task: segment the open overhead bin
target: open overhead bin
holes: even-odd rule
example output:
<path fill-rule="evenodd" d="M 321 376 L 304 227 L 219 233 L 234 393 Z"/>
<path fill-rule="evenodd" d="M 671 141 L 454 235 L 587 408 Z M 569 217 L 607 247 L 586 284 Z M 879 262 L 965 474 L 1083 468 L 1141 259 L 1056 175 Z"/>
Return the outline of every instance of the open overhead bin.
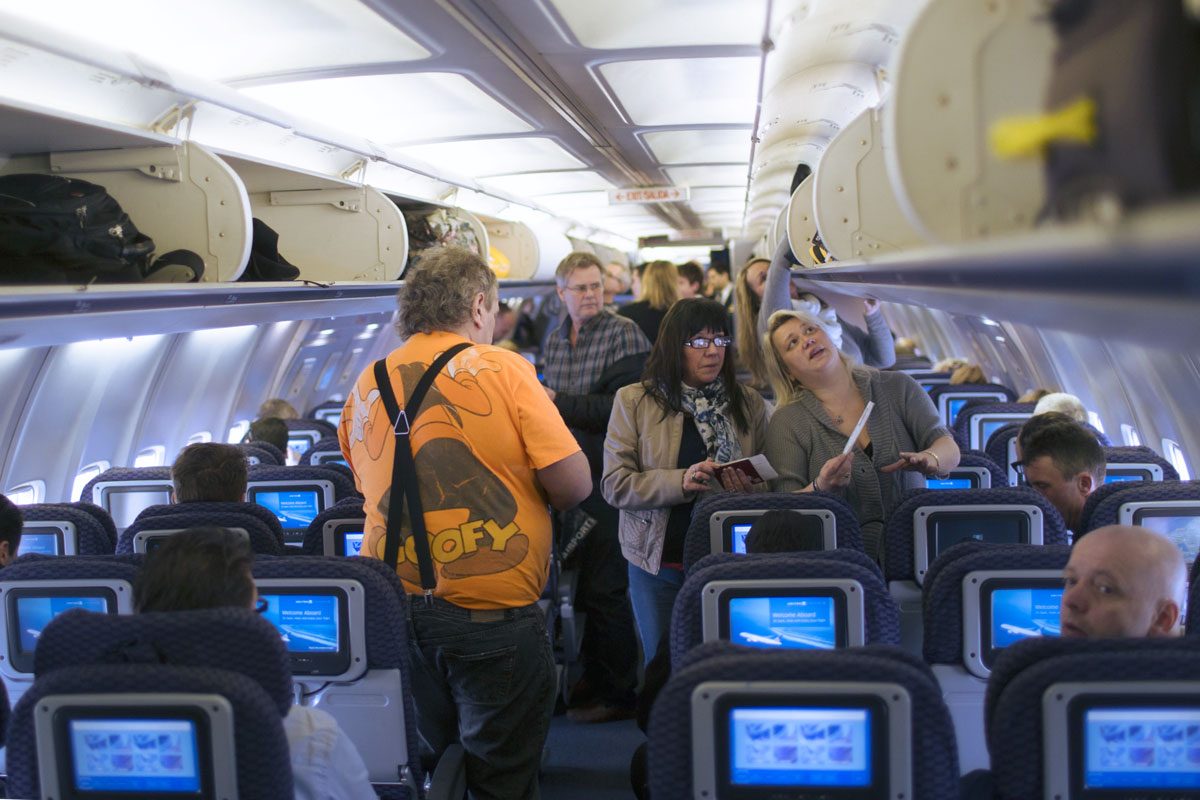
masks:
<path fill-rule="evenodd" d="M 821 266 L 812 259 L 811 249 L 817 232 L 813 203 L 815 176 L 810 174 L 797 188 L 793 193 L 788 205 L 787 224 L 787 235 L 790 247 L 797 260 L 805 267 Z"/>

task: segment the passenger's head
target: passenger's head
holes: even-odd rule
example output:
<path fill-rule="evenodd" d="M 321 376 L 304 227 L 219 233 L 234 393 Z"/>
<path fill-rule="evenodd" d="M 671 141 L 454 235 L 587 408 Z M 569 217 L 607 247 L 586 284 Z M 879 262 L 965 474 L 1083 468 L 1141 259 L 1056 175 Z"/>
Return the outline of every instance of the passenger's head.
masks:
<path fill-rule="evenodd" d="M 603 288 L 603 272 L 601 262 L 595 255 L 580 251 L 575 251 L 564 257 L 557 266 L 555 276 L 558 294 L 563 303 L 574 326 L 578 328 L 600 313 L 604 303 Z"/>
<path fill-rule="evenodd" d="M 713 259 L 706 274 L 706 279 L 709 287 L 715 291 L 722 291 L 731 283 L 729 264 L 723 259 Z"/>
<path fill-rule="evenodd" d="M 790 310 L 780 310 L 771 315 L 766 332 L 762 340 L 768 373 L 778 403 L 782 405 L 794 400 L 804 388 L 823 381 L 836 370 L 848 369 L 848 361 L 835 345 L 823 320 L 808 313 Z"/>
<path fill-rule="evenodd" d="M 630 293 L 636 298 L 641 296 L 641 283 L 647 264 L 643 262 L 633 266 L 630 271 Z"/>
<path fill-rule="evenodd" d="M 221 502 L 239 502 L 244 500 L 247 488 L 247 463 L 245 455 L 241 449 L 234 445 L 215 443 L 196 443 L 187 446 L 180 452 L 171 468 L 175 499 L 179 503 L 204 501 Z"/>
<path fill-rule="evenodd" d="M 1034 416 L 1051 412 L 1056 412 L 1064 414 L 1080 423 L 1088 423 L 1088 413 L 1081 400 L 1074 395 L 1060 392 L 1046 394 L 1035 402 Z"/>
<path fill-rule="evenodd" d="M 253 552 L 245 539 L 224 528 L 201 527 L 186 530 L 168 537 L 160 546 L 148 555 L 134 582 L 134 604 L 136 612 L 162 612 L 196 610 L 225 607 L 253 608 L 258 597 L 251 570 Z"/>
<path fill-rule="evenodd" d="M 911 357 L 918 355 L 918 348 L 915 339 L 908 337 L 900 337 L 895 339 L 895 352 L 898 357 Z"/>
<path fill-rule="evenodd" d="M 1026 483 L 1044 496 L 1058 509 L 1069 529 L 1078 531 L 1082 522 L 1082 511 L 1087 497 L 1103 483 L 1105 472 L 1105 459 L 1103 450 L 1092 432 L 1073 420 L 1063 417 L 1048 424 L 1038 424 L 1031 433 L 1019 435 L 1021 458 Z"/>
<path fill-rule="evenodd" d="M 952 373 L 949 381 L 951 385 L 974 384 L 987 384 L 988 380 L 981 367 L 975 364 L 966 364 L 955 369 Z"/>
<path fill-rule="evenodd" d="M 769 380 L 764 353 L 758 333 L 758 321 L 762 294 L 769 262 L 763 259 L 753 259 L 736 275 L 734 292 L 735 310 L 735 320 L 737 328 L 737 357 L 742 367 L 751 373 L 756 384 L 762 386 L 768 384 Z"/>
<path fill-rule="evenodd" d="M 679 299 L 685 299 L 700 296 L 704 280 L 704 273 L 700 266 L 694 262 L 688 262 L 677 267 L 678 274 L 677 285 Z"/>
<path fill-rule="evenodd" d="M 670 307 L 678 298 L 678 284 L 679 278 L 677 269 L 673 263 L 663 260 L 657 260 L 647 264 L 641 280 L 641 293 L 638 299 L 647 302 L 653 309 L 664 310 Z"/>
<path fill-rule="evenodd" d="M 681 407 L 682 385 L 699 388 L 720 380 L 730 401 L 730 411 L 738 427 L 745 430 L 747 426 L 742 393 L 738 385 L 728 345 L 720 347 L 715 340 L 730 338 L 731 321 L 728 312 L 719 302 L 703 298 L 693 298 L 679 301 L 672 305 L 664 317 L 643 374 L 643 381 L 664 406 L 664 410 L 679 411 Z M 700 347 L 699 338 L 708 340 L 706 347 Z"/>
<path fill-rule="evenodd" d="M 272 398 L 267 400 L 260 406 L 257 416 L 259 419 L 272 417 L 284 420 L 291 419 L 298 419 L 300 416 L 298 411 L 287 401 L 281 398 Z"/>
<path fill-rule="evenodd" d="M 435 247 L 424 251 L 419 261 L 404 273 L 404 282 L 397 295 L 399 309 L 397 330 L 403 340 L 419 333 L 427 334 L 440 331 L 461 331 L 466 328 L 472 341 L 486 344 L 491 342 L 498 301 L 498 283 L 495 274 L 478 254 L 463 247 Z"/>
<path fill-rule="evenodd" d="M 933 371 L 939 373 L 952 373 L 958 368 L 969 364 L 966 358 L 958 357 L 948 357 L 937 362 L 933 367 Z"/>
<path fill-rule="evenodd" d="M 823 540 L 807 534 L 801 515 L 795 511 L 777 509 L 768 511 L 757 518 L 746 537 L 746 549 L 749 554 L 807 551 L 823 549 Z"/>
<path fill-rule="evenodd" d="M 1028 391 L 1018 397 L 1017 403 L 1038 403 L 1044 397 L 1052 393 L 1049 389 L 1039 387 Z"/>
<path fill-rule="evenodd" d="M 767 273 L 771 260 L 762 258 L 752 258 L 738 275 L 738 282 L 739 288 L 743 286 L 760 301 L 764 293 Z"/>
<path fill-rule="evenodd" d="M 20 544 L 24 522 L 22 510 L 5 496 L 0 494 L 0 567 L 7 565 L 16 557 Z"/>
<path fill-rule="evenodd" d="M 629 291 L 630 285 L 630 277 L 627 268 L 622 264 L 615 262 L 609 262 L 604 269 L 604 300 L 606 304 L 612 304 L 616 296 Z"/>
<path fill-rule="evenodd" d="M 517 319 L 517 315 L 515 311 L 505 303 L 500 303 L 496 314 L 492 338 L 492 343 L 496 343 L 509 338 L 516 327 Z"/>
<path fill-rule="evenodd" d="M 254 420 L 250 425 L 246 441 L 251 442 L 264 442 L 270 444 L 279 449 L 281 453 L 286 453 L 288 446 L 288 429 L 286 424 L 282 419 L 271 417 Z"/>
<path fill-rule="evenodd" d="M 1060 614 L 1063 636 L 1096 638 L 1119 637 L 1160 637 L 1178 634 L 1187 591 L 1187 569 L 1180 550 L 1165 536 L 1144 528 L 1114 525 L 1097 529 L 1081 537 L 1075 544 L 1064 572 L 1064 591 Z"/>

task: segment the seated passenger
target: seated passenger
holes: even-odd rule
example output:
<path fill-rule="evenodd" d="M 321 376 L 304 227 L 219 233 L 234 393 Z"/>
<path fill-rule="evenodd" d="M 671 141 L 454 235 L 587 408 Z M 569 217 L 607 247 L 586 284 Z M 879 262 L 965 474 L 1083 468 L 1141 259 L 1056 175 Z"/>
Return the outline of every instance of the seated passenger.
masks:
<path fill-rule="evenodd" d="M 1093 530 L 1075 544 L 1064 572 L 1064 590 L 1060 613 L 1062 636 L 1096 638 L 1119 637 L 1162 637 L 1179 635 L 1181 631 L 1181 609 L 1185 606 L 1187 589 L 1187 569 L 1180 549 L 1162 534 L 1140 527 L 1113 525 Z"/>
<path fill-rule="evenodd" d="M 641 293 L 636 301 L 618 309 L 619 314 L 634 321 L 652 344 L 656 341 L 662 321 L 668 309 L 674 304 L 678 297 L 678 273 L 674 264 L 667 261 L 654 261 L 647 265 L 641 277 Z"/>
<path fill-rule="evenodd" d="M 960 367 L 966 366 L 970 363 L 967 359 L 960 357 L 949 357 L 939 360 L 933 367 L 933 372 L 938 373 L 952 373 Z"/>
<path fill-rule="evenodd" d="M 264 402 L 260 407 L 257 414 L 257 418 L 264 418 L 273 417 L 285 420 L 290 419 L 296 419 L 300 418 L 299 412 L 287 401 L 281 398 L 271 398 Z"/>
<path fill-rule="evenodd" d="M 202 502 L 245 502 L 248 474 L 245 453 L 235 445 L 211 443 L 191 443 L 180 452 L 171 468 L 175 503 Z"/>
<path fill-rule="evenodd" d="M 770 421 L 765 454 L 779 476 L 772 484 L 773 491 L 822 492 L 844 495 L 862 525 L 868 556 L 877 557 L 885 519 L 901 498 L 903 487 L 899 471 L 912 470 L 928 476 L 945 474 L 959 464 L 960 452 L 949 430 L 941 422 L 929 395 L 907 374 L 854 365 L 834 347 L 821 320 L 800 312 L 778 311 L 772 315 L 763 343 L 779 407 Z M 842 451 L 870 400 L 875 406 L 872 414 L 848 453 Z"/>
<path fill-rule="evenodd" d="M 6 566 L 14 560 L 19 550 L 24 521 L 23 515 L 19 507 L 5 496 L 0 494 L 0 567 Z"/>
<path fill-rule="evenodd" d="M 1034 417 L 1023 426 L 1017 440 L 1021 459 L 1013 467 L 1022 469 L 1026 483 L 1045 497 L 1057 508 L 1069 530 L 1079 532 L 1083 523 L 1082 513 L 1087 497 L 1104 482 L 1106 467 L 1104 452 L 1091 431 L 1065 415 L 1054 413 Z"/>
<path fill-rule="evenodd" d="M 718 479 L 717 465 L 760 453 L 765 445 L 767 414 L 765 402 L 755 390 L 739 385 L 728 357 L 730 318 L 720 302 L 699 298 L 677 301 L 666 315 L 640 383 L 624 387 L 616 393 L 604 447 L 603 495 L 606 501 L 619 510 L 619 537 L 623 555 L 628 562 L 629 590 L 646 661 L 654 655 L 669 623 L 674 599 L 684 580 L 682 561 L 684 540 L 696 499 L 711 491 L 753 491 L 735 470 L 725 470 Z"/>
<path fill-rule="evenodd" d="M 1044 397 L 1053 393 L 1048 389 L 1039 387 L 1028 391 L 1018 397 L 1017 403 L 1038 403 Z"/>
<path fill-rule="evenodd" d="M 251 423 L 246 436 L 243 441 L 248 442 L 265 442 L 272 445 L 284 454 L 288 454 L 288 430 L 286 424 L 282 419 L 275 417 L 267 417 L 255 420 Z"/>
<path fill-rule="evenodd" d="M 1060 392 L 1048 393 L 1036 401 L 1034 416 L 1051 412 L 1063 413 L 1080 423 L 1088 423 L 1088 413 L 1081 400 L 1074 395 Z"/>
<path fill-rule="evenodd" d="M 985 374 L 980 366 L 975 364 L 966 364 L 955 369 L 952 373 L 949 381 L 950 385 L 977 384 L 985 384 L 989 382 Z"/>
<path fill-rule="evenodd" d="M 258 608 L 258 596 L 251 570 L 253 554 L 246 542 L 228 531 L 217 528 L 193 528 L 170 537 L 148 557 L 134 582 L 134 604 L 136 612 L 167 612 L 229 607 Z M 292 706 L 283 722 L 289 745 L 297 800 L 374 800 L 376 795 L 368 779 L 365 765 L 353 744 L 327 712 L 312 707 Z"/>
<path fill-rule="evenodd" d="M 817 549 L 811 546 L 811 538 L 800 535 L 803 528 L 803 518 L 796 511 L 781 509 L 769 510 L 757 518 L 751 527 L 745 539 L 746 551 L 751 554 L 766 553 L 786 553 Z"/>

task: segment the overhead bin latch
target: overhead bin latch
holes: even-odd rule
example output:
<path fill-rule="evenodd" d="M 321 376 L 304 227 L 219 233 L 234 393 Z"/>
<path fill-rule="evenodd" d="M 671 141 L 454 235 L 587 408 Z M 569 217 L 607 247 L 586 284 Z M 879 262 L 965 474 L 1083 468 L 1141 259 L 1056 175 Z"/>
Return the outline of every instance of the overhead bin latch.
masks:
<path fill-rule="evenodd" d="M 351 212 L 357 212 L 361 210 L 365 194 L 364 190 L 351 188 L 343 189 L 330 189 L 282 191 L 269 192 L 269 203 L 274 206 L 307 206 L 328 204 L 340 210 Z"/>
<path fill-rule="evenodd" d="M 49 158 L 51 173 L 79 173 L 136 170 L 149 177 L 168 181 L 179 182 L 182 176 L 181 159 L 181 148 L 176 146 L 153 147 L 50 153 Z"/>

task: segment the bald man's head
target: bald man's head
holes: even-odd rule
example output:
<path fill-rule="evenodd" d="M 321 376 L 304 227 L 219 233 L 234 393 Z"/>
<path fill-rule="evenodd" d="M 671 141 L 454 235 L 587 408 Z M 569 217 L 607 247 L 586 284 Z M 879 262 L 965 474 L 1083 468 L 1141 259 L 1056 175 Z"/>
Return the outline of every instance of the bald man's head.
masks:
<path fill-rule="evenodd" d="M 1095 530 L 1082 537 L 1074 546 L 1064 574 L 1064 591 L 1061 610 L 1062 635 L 1088 638 L 1162 636 L 1177 635 L 1186 593 L 1187 569 L 1180 550 L 1166 537 L 1145 528 L 1113 525 Z"/>

